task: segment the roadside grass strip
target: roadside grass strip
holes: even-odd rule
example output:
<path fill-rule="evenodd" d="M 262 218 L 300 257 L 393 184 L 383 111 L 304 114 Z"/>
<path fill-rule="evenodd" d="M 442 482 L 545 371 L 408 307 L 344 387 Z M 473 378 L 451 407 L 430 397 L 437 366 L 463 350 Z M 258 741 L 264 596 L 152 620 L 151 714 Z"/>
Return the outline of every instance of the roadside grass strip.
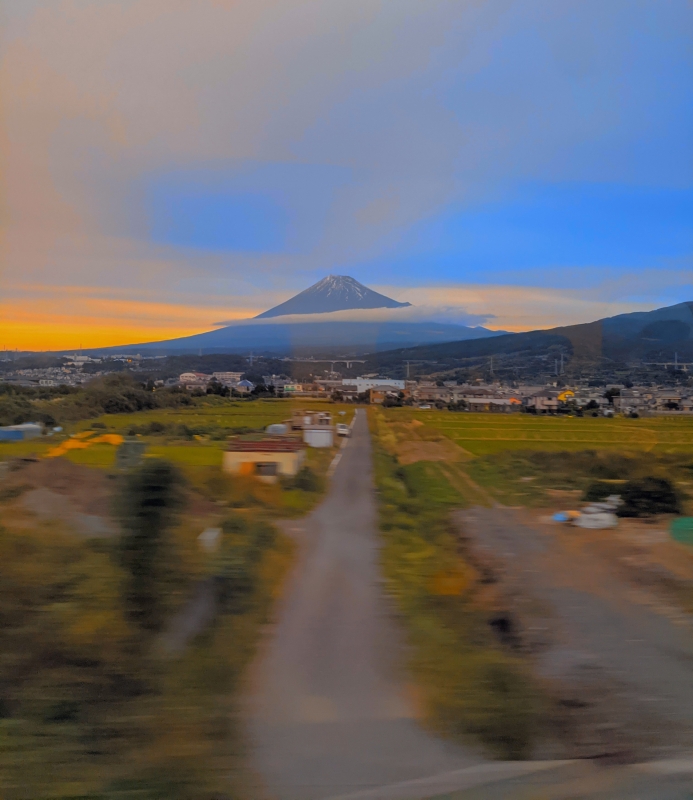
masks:
<path fill-rule="evenodd" d="M 378 493 L 382 540 L 381 559 L 386 585 L 404 621 L 411 647 L 410 667 L 421 692 L 423 710 L 430 724 L 444 735 L 462 739 L 475 738 L 495 756 L 508 759 L 526 758 L 532 751 L 544 702 L 541 692 L 524 661 L 501 647 L 494 637 L 489 622 L 489 613 L 480 602 L 480 580 L 466 560 L 449 519 L 450 510 L 479 502 L 478 489 L 462 479 L 459 465 L 423 461 L 403 466 L 396 459 L 397 439 L 379 411 L 371 412 L 376 482 Z"/>

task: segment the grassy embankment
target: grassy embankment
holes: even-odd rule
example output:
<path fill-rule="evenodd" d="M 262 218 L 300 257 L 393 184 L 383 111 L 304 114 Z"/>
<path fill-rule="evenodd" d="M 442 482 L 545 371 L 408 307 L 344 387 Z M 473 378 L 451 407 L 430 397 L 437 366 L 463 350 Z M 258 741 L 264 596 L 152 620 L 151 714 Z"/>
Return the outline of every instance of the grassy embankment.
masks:
<path fill-rule="evenodd" d="M 412 646 L 411 667 L 421 689 L 424 710 L 431 723 L 446 735 L 477 738 L 497 755 L 506 758 L 528 757 L 538 732 L 543 699 L 523 661 L 497 644 L 489 624 L 489 611 L 484 608 L 481 579 L 469 565 L 448 520 L 451 509 L 484 500 L 453 461 L 416 461 L 402 465 L 397 456 L 412 462 L 411 436 L 416 436 L 414 429 L 388 424 L 384 413 L 377 409 L 370 414 L 375 447 L 375 472 L 380 501 L 380 516 L 383 541 L 381 557 L 388 588 L 404 618 Z"/>

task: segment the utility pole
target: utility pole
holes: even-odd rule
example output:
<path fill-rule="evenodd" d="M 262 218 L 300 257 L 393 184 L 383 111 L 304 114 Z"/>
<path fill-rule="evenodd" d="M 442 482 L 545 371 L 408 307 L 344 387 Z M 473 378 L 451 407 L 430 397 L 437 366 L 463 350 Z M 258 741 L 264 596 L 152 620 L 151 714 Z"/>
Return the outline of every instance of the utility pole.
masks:
<path fill-rule="evenodd" d="M 408 381 L 410 377 L 410 362 L 408 361 L 406 361 L 406 375 Z"/>
<path fill-rule="evenodd" d="M 559 373 L 558 370 L 558 360 L 556 357 L 555 362 L 555 374 L 557 377 Z"/>
<path fill-rule="evenodd" d="M 560 357 L 561 362 L 560 367 L 560 374 L 563 374 L 564 372 L 564 356 L 563 352 L 561 352 Z"/>

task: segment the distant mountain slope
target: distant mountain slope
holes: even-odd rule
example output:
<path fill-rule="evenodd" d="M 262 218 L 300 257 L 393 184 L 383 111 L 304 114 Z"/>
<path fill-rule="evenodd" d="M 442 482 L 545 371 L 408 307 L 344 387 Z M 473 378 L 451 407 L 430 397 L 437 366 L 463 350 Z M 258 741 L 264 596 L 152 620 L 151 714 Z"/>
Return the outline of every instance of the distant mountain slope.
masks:
<path fill-rule="evenodd" d="M 411 306 L 409 302 L 399 302 L 391 299 L 370 289 L 349 276 L 340 276 L 330 275 L 285 302 L 258 315 L 256 319 L 298 314 L 314 314 L 356 309 L 397 308 Z"/>
<path fill-rule="evenodd" d="M 529 357 L 549 354 L 558 355 L 562 352 L 575 362 L 585 365 L 601 362 L 605 359 L 613 361 L 671 361 L 677 352 L 679 360 L 693 361 L 693 301 L 647 312 L 637 312 L 619 315 L 594 322 L 500 336 L 473 341 L 460 341 L 437 344 L 429 344 L 379 353 L 375 361 L 382 367 L 408 360 L 428 360 L 444 362 L 497 355 L 523 354 Z"/>
<path fill-rule="evenodd" d="M 334 352 L 367 353 L 439 342 L 497 336 L 496 332 L 480 327 L 469 327 L 431 322 L 351 322 L 345 321 L 321 322 L 259 323 L 254 321 L 248 324 L 235 324 L 216 330 L 172 340 L 126 345 L 88 351 L 92 353 L 136 353 L 158 355 L 192 353 L 246 353 L 250 351 L 289 355 L 297 351 L 319 353 Z"/>

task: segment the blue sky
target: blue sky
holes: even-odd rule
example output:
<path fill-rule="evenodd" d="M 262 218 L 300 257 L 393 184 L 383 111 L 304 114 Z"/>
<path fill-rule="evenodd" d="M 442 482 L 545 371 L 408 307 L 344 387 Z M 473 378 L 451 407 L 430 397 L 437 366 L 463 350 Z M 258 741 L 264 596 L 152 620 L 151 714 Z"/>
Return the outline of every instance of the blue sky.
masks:
<path fill-rule="evenodd" d="M 9 268 L 2 278 L 7 303 L 39 295 L 57 324 L 64 308 L 73 326 L 82 313 L 85 329 L 106 317 L 112 329 L 191 332 L 211 326 L 214 319 L 250 317 L 330 273 L 348 274 L 436 316 L 483 319 L 504 328 L 548 326 L 693 299 L 693 113 L 691 99 L 693 7 L 685 0 L 426 0 L 268 0 L 264 4 L 205 0 L 190 6 L 158 0 L 17 0 L 9 3 L 2 54 L 8 210 Z"/>

